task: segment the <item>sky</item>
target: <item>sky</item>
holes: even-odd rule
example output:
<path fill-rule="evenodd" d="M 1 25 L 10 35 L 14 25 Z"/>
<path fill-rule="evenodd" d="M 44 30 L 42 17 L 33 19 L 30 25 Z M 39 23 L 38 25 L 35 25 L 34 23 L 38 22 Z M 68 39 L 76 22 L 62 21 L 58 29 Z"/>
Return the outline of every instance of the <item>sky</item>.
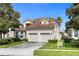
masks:
<path fill-rule="evenodd" d="M 65 22 L 67 22 L 69 20 L 65 13 L 67 7 L 68 8 L 72 5 L 69 3 L 13 3 L 15 4 L 11 4 L 13 5 L 13 9 L 19 12 L 20 14 L 20 18 L 19 19 L 21 23 L 25 20 L 29 18 L 31 19 L 43 17 L 48 17 L 57 18 L 59 15 L 62 19 L 62 23 L 61 24 L 60 31 L 62 31 L 62 33 L 65 29 Z"/>

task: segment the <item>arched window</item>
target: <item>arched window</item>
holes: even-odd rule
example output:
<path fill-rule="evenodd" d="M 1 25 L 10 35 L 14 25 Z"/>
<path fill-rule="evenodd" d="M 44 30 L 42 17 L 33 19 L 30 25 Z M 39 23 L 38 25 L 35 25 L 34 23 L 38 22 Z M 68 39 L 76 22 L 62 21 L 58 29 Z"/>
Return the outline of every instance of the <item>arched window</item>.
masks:
<path fill-rule="evenodd" d="M 40 23 L 43 24 L 49 24 L 49 22 L 45 20 L 44 20 Z"/>

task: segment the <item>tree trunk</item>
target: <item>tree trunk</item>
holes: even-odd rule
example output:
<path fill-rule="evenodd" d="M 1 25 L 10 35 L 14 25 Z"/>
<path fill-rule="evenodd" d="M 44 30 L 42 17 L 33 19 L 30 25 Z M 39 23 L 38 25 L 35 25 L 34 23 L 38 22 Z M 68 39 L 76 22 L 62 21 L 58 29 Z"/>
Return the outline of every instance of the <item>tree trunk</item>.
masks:
<path fill-rule="evenodd" d="M 6 38 L 5 37 L 5 34 L 3 32 L 2 34 L 2 39 Z"/>
<path fill-rule="evenodd" d="M 2 33 L 0 33 L 0 39 L 2 39 Z"/>

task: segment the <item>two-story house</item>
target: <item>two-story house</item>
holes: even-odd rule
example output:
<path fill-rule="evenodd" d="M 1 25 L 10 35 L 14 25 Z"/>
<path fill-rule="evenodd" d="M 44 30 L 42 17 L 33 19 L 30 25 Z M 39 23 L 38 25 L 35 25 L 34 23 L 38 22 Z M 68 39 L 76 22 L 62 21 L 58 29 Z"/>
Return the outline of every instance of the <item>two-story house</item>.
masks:
<path fill-rule="evenodd" d="M 16 28 L 13 30 L 10 29 L 8 33 L 9 34 L 5 36 L 7 37 L 13 37 L 13 38 L 17 37 L 22 39 L 23 38 L 27 38 L 29 42 L 48 42 L 49 39 L 61 39 L 60 28 L 59 22 L 58 21 L 54 19 L 47 18 L 41 17 L 43 18 L 38 18 L 34 20 L 35 19 L 31 20 L 28 20 L 24 21 L 22 25 L 18 28 Z"/>
<path fill-rule="evenodd" d="M 60 32 L 60 28 L 59 24 L 57 20 L 51 20 L 48 18 L 38 18 L 40 19 L 32 20 L 26 20 L 23 25 L 24 25 L 24 26 L 26 30 L 26 34 L 29 42 L 48 42 L 49 39 L 60 39 L 61 37 Z"/>

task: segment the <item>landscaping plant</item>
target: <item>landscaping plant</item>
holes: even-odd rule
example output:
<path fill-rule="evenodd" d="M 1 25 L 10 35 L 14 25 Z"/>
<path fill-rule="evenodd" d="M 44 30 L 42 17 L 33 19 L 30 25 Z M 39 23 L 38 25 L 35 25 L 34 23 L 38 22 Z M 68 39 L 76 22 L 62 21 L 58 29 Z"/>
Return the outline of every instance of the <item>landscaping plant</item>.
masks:
<path fill-rule="evenodd" d="M 49 39 L 48 42 L 51 43 L 57 43 L 57 39 Z"/>

